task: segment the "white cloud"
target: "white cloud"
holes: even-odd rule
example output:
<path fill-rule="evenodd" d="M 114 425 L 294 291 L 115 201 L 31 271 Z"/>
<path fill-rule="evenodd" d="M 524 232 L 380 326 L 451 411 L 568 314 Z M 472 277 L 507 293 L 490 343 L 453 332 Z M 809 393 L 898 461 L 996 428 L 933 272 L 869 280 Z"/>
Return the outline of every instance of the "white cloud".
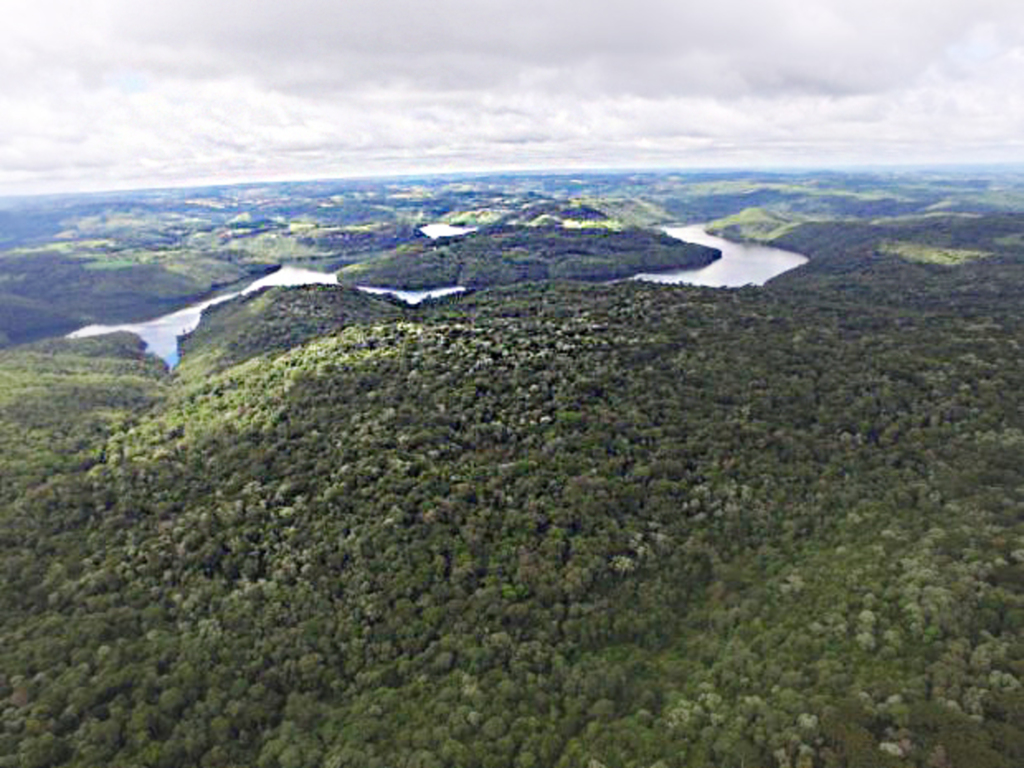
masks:
<path fill-rule="evenodd" d="M 895 161 L 1023 160 L 1024 12 L 1008 0 L 719 0 L 715 3 L 660 0 L 561 2 L 534 0 L 443 0 L 429 4 L 410 0 L 293 0 L 185 0 L 156 4 L 125 0 L 13 1 L 0 34 L 0 192 L 178 183 L 191 180 L 352 174 L 384 171 L 580 165 L 846 163 L 890 158 Z"/>

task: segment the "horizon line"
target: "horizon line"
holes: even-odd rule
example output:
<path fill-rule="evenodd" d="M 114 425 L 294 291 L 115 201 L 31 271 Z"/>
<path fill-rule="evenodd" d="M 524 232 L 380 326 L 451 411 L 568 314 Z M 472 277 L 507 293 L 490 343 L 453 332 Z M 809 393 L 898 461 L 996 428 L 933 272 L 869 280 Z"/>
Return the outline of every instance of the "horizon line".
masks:
<path fill-rule="evenodd" d="M 48 192 L 0 193 L 0 201 L 15 201 L 33 199 L 105 196 L 121 194 L 155 194 L 174 191 L 183 192 L 220 188 L 239 188 L 266 185 L 309 184 L 385 181 L 441 181 L 449 179 L 513 176 L 526 177 L 547 177 L 581 175 L 629 175 L 636 174 L 659 175 L 735 175 L 739 174 L 794 175 L 812 175 L 830 173 L 858 174 L 897 173 L 986 173 L 990 174 L 1024 172 L 1024 161 L 999 162 L 897 163 L 849 163 L 802 165 L 753 165 L 681 167 L 675 166 L 605 166 L 463 170 L 411 170 L 343 175 L 272 177 L 228 181 L 198 180 L 160 185 L 116 186 L 100 189 Z"/>

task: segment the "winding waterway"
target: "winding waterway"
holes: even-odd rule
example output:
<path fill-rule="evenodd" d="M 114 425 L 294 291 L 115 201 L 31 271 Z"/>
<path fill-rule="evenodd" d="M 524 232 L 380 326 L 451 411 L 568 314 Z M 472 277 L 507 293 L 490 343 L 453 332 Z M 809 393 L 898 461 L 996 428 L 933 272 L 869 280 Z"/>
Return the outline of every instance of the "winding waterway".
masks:
<path fill-rule="evenodd" d="M 147 351 L 163 358 L 171 368 L 179 361 L 178 337 L 187 334 L 197 327 L 204 309 L 242 295 L 248 294 L 269 286 L 289 286 L 311 284 L 338 284 L 336 275 L 285 265 L 278 270 L 257 280 L 242 290 L 214 297 L 169 314 L 144 322 L 113 325 L 96 324 L 83 327 L 69 334 L 69 338 L 80 338 L 122 331 L 127 331 L 140 336 L 145 343 Z"/>
<path fill-rule="evenodd" d="M 97 324 L 86 326 L 69 334 L 68 338 L 80 338 L 122 331 L 134 333 L 145 341 L 147 351 L 162 357 L 172 369 L 179 362 L 178 337 L 192 332 L 199 324 L 203 310 L 211 306 L 272 286 L 295 286 L 313 284 L 338 284 L 337 275 L 289 266 L 284 267 L 254 282 L 242 290 L 221 295 L 148 321 L 113 325 Z M 445 296 L 465 290 L 461 285 L 426 290 L 414 291 L 380 287 L 356 286 L 359 290 L 376 295 L 392 295 L 409 304 L 417 304 L 429 298 Z"/>
<path fill-rule="evenodd" d="M 757 244 L 737 243 L 708 234 L 701 226 L 667 227 L 665 233 L 679 239 L 716 248 L 722 251 L 722 258 L 701 269 L 637 274 L 632 279 L 665 283 L 723 287 L 736 287 L 750 284 L 761 285 L 772 277 L 805 263 L 808 259 L 798 254 Z M 161 357 L 173 368 L 179 360 L 178 337 L 191 332 L 199 324 L 203 309 L 270 286 L 293 286 L 309 284 L 338 284 L 336 275 L 285 265 L 280 269 L 252 283 L 243 290 L 222 295 L 146 322 L 112 325 L 88 325 L 68 335 L 72 339 L 126 330 L 142 337 L 148 351 Z M 453 294 L 464 290 L 463 286 L 449 286 L 420 291 L 411 291 L 382 287 L 357 286 L 360 290 L 373 294 L 390 294 L 410 304 L 416 304 L 426 299 Z M 455 236 L 473 230 L 445 225 L 430 225 L 421 229 L 430 237 Z"/>
<path fill-rule="evenodd" d="M 672 284 L 685 284 L 715 287 L 738 287 L 746 285 L 762 285 L 771 278 L 806 263 L 808 258 L 796 253 L 758 244 L 733 242 L 707 233 L 702 226 L 670 227 L 663 229 L 667 234 L 678 239 L 719 249 L 723 257 L 700 269 L 653 273 L 642 273 L 635 275 L 633 279 Z"/>

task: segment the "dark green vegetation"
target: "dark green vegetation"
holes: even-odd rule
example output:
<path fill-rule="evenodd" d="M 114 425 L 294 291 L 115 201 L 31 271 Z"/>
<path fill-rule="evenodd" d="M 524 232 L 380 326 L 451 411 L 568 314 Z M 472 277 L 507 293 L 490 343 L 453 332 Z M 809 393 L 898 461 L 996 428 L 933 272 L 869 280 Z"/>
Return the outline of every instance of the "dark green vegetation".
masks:
<path fill-rule="evenodd" d="M 418 237 L 415 216 L 402 215 L 399 200 L 385 210 L 364 198 L 384 197 L 384 191 L 365 192 L 359 184 L 345 184 L 342 196 L 337 185 L 307 184 L 298 198 L 292 185 L 259 186 L 32 200 L 21 201 L 0 212 L 0 347 L 63 334 L 87 324 L 141 321 L 181 308 L 221 287 L 233 285 L 287 262 L 329 270 Z"/>
<path fill-rule="evenodd" d="M 226 368 L 255 356 L 288 349 L 347 325 L 368 324 L 400 319 L 403 311 L 390 299 L 371 296 L 351 288 L 342 289 L 321 285 L 310 285 L 292 288 L 271 288 L 205 309 L 201 325 L 179 343 L 184 358 L 178 372 L 197 376 Z"/>
<path fill-rule="evenodd" d="M 86 466 L 95 460 L 96 451 L 111 432 L 130 422 L 132 417 L 161 400 L 166 370 L 162 362 L 144 354 L 138 337 L 122 332 L 92 339 L 47 341 L 0 352 L 0 443 L 3 447 L 0 463 L 0 509 L 23 491 L 55 472 Z"/>
<path fill-rule="evenodd" d="M 0 766 L 385 766 L 897 768 L 1016 768 L 1024 763 L 1024 315 L 1020 216 L 797 222 L 776 240 L 809 255 L 811 262 L 759 289 L 537 283 L 503 287 L 409 308 L 340 288 L 276 289 L 216 306 L 184 345 L 182 368 L 170 377 L 125 337 L 38 345 L 0 353 L 5 448 L 33 424 L 35 437 L 0 455 L 5 497 L 0 509 Z M 579 200 L 541 214 L 567 220 L 595 207 Z M 921 253 L 975 255 L 922 261 Z M 653 210 L 619 201 L 619 210 Z"/>
<path fill-rule="evenodd" d="M 995 215 L 913 217 L 868 223 L 839 221 L 801 224 L 773 240 L 772 244 L 801 251 L 813 261 L 814 269 L 790 272 L 776 278 L 776 284 L 797 291 L 829 287 L 856 301 L 904 302 L 907 307 L 959 313 L 965 317 L 994 312 L 1014 314 L 1024 297 L 1024 214 L 999 214 Z"/>
<path fill-rule="evenodd" d="M 90 323 L 104 321 L 112 323 L 144 320 L 180 308 L 208 293 L 217 285 L 234 283 L 246 275 L 263 273 L 269 265 L 247 269 L 225 264 L 223 269 L 205 277 L 181 273 L 155 263 L 119 263 L 107 269 L 105 262 L 78 255 L 73 256 L 47 251 L 28 255 L 0 256 L 0 341 L 19 343 L 67 333 Z M 191 266 L 197 271 L 207 265 L 196 263 Z"/>
<path fill-rule="evenodd" d="M 640 229 L 613 231 L 606 229 L 566 229 L 560 226 L 500 226 L 452 239 L 401 246 L 393 252 L 345 268 L 338 274 L 341 280 L 352 284 L 420 289 L 454 285 L 478 288 L 541 280 L 572 280 L 605 281 L 629 277 L 639 272 L 704 267 L 721 256 L 720 252 L 703 246 L 683 242 L 664 234 Z"/>

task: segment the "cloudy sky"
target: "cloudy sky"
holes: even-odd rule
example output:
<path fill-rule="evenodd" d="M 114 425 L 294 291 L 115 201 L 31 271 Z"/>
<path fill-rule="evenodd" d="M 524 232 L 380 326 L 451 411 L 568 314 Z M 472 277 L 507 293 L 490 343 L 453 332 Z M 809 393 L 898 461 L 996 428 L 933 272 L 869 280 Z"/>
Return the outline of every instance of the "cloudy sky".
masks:
<path fill-rule="evenodd" d="M 905 163 L 1024 162 L 1024 4 L 1017 0 L 387 0 L 3 0 L 5 22 L 0 28 L 0 194 L 85 190 L 265 179 L 333 177 L 402 172 L 600 167 L 761 167 Z"/>

